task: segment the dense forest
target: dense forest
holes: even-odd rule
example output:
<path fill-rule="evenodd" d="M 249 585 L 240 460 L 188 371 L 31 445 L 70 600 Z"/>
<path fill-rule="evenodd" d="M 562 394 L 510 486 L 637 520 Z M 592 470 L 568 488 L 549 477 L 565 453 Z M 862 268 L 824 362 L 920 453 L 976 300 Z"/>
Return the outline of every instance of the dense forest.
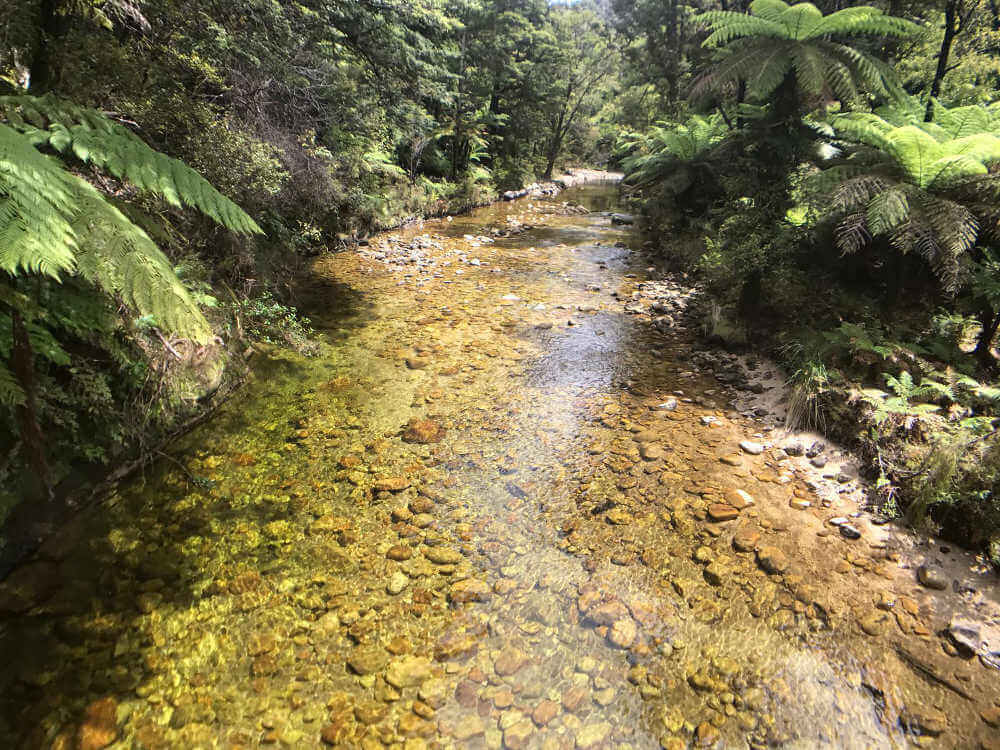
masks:
<path fill-rule="evenodd" d="M 701 288 L 706 337 L 726 347 L 770 351 L 792 375 L 800 418 L 856 446 L 869 462 L 884 512 L 935 521 L 971 545 L 1000 544 L 1000 453 L 995 436 L 1000 388 L 993 342 L 1000 324 L 999 183 L 1000 147 L 1000 5 L 990 0 L 783 3 L 779 0 L 616 0 L 551 3 L 541 0 L 238 0 L 29 0 L 0 8 L 0 292 L 1 507 L 26 497 L 44 498 L 88 480 L 98 469 L 151 448 L 237 386 L 256 341 L 309 350 L 312 331 L 296 310 L 295 281 L 316 254 L 348 248 L 408 219 L 458 213 L 571 166 L 609 166 L 626 172 L 623 189 L 639 215 L 650 246 Z"/>

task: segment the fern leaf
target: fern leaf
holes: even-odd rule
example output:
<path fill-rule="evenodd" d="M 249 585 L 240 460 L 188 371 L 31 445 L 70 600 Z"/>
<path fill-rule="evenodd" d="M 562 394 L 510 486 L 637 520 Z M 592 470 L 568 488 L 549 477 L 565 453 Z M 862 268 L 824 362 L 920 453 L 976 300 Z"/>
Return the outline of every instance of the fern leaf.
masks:
<path fill-rule="evenodd" d="M 695 21 L 709 26 L 713 31 L 702 45 L 707 48 L 722 46 L 742 37 L 760 37 L 787 38 L 787 31 L 784 25 L 755 16 L 731 11 L 709 11 L 695 16 Z"/>
<path fill-rule="evenodd" d="M 71 221 L 76 211 L 74 180 L 54 159 L 41 154 L 22 136 L 4 124 L 0 124 L 0 269 L 14 275 L 24 272 L 37 273 L 57 278 L 59 274 L 73 271 L 75 267 L 74 257 L 78 247 Z"/>
<path fill-rule="evenodd" d="M 223 226 L 240 233 L 261 233 L 259 226 L 233 202 L 217 191 L 197 172 L 183 163 L 152 149 L 130 131 L 93 110 L 74 105 L 51 95 L 36 97 L 24 95 L 0 97 L 0 115 L 14 125 L 18 118 L 11 119 L 11 113 L 21 113 L 47 134 L 47 144 L 61 153 L 71 152 L 82 161 L 106 170 L 119 179 L 127 180 L 140 190 L 158 195 L 174 205 L 186 205 L 196 209 Z"/>
<path fill-rule="evenodd" d="M 0 359 L 0 404 L 10 408 L 24 404 L 26 400 L 26 395 L 13 374 L 4 363 Z"/>
<path fill-rule="evenodd" d="M 780 0 L 754 0 L 750 6 L 750 12 L 755 16 L 773 22 L 778 22 L 784 12 L 790 8 L 789 4 Z"/>
<path fill-rule="evenodd" d="M 910 215 L 910 207 L 905 192 L 897 188 L 891 188 L 875 194 L 868 204 L 866 211 L 866 219 L 869 232 L 874 236 L 887 234 L 907 221 Z"/>

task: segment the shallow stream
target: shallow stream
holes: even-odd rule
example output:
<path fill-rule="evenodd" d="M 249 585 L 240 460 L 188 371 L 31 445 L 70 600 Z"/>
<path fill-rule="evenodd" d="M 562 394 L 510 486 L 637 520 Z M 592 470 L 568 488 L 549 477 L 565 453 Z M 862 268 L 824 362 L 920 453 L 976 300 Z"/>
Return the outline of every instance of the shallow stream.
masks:
<path fill-rule="evenodd" d="M 775 435 L 732 409 L 734 394 L 707 368 L 692 364 L 693 339 L 683 326 L 684 287 L 659 284 L 629 227 L 613 226 L 614 185 L 574 188 L 549 201 L 520 201 L 378 237 L 367 248 L 322 258 L 304 295 L 324 342 L 315 358 L 276 350 L 261 356 L 250 384 L 211 421 L 174 446 L 165 461 L 65 528 L 0 587 L 0 741 L 2 748 L 510 748 L 805 748 L 1000 747 L 1000 672 L 942 646 L 939 592 L 918 586 L 912 569 L 914 540 L 895 542 L 864 526 L 862 539 L 846 539 L 827 520 L 855 508 L 828 508 Z M 996 616 L 993 582 L 969 578 L 985 616 Z M 649 291 L 667 313 L 654 326 Z"/>

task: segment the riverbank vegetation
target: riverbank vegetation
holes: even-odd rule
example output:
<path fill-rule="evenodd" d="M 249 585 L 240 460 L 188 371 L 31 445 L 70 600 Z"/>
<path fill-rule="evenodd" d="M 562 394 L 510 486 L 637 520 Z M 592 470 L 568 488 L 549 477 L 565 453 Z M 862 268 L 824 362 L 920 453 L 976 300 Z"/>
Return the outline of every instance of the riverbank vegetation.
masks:
<path fill-rule="evenodd" d="M 632 32 L 630 79 L 631 131 L 619 140 L 617 156 L 626 169 L 628 189 L 645 214 L 648 231 L 678 269 L 695 274 L 705 288 L 707 333 L 731 347 L 767 348 L 794 376 L 796 417 L 856 446 L 868 462 L 884 512 L 932 526 L 966 545 L 986 547 L 1000 561 L 1000 451 L 996 437 L 1000 407 L 996 335 L 1000 322 L 998 233 L 1000 216 L 1000 110 L 995 102 L 1000 81 L 1000 17 L 995 3 L 964 0 L 799 3 L 759 0 L 747 3 L 623 2 L 622 21 Z"/>
<path fill-rule="evenodd" d="M 310 0 L 304 3 L 99 0 L 28 0 L 0 8 L 0 322 L 0 509 L 30 497 L 45 497 L 87 479 L 89 470 L 149 448 L 191 417 L 198 416 L 240 379 L 255 341 L 308 348 L 309 324 L 296 312 L 295 281 L 312 254 L 351 246 L 376 231 L 418 217 L 458 212 L 556 172 L 561 166 L 601 162 L 613 146 L 609 93 L 620 66 L 614 34 L 596 5 L 551 6 L 543 0 L 382 2 Z"/>

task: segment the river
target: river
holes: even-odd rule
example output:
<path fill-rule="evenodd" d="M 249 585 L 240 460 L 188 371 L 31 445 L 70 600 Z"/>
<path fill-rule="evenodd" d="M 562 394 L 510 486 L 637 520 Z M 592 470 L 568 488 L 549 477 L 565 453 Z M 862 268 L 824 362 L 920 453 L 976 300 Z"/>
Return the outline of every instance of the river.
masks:
<path fill-rule="evenodd" d="M 0 588 L 0 734 L 11 748 L 510 748 L 808 748 L 997 747 L 998 674 L 986 664 L 942 650 L 938 592 L 917 585 L 909 558 L 867 525 L 858 541 L 838 534 L 826 506 L 771 432 L 731 407 L 732 393 L 698 359 L 681 310 L 690 293 L 681 286 L 647 283 L 660 276 L 627 226 L 612 226 L 616 187 L 589 184 L 548 200 L 522 200 L 380 236 L 358 251 L 325 256 L 302 294 L 322 341 L 314 357 L 273 348 L 259 358 L 251 381 L 217 416 L 171 447 L 172 460 L 162 462 L 66 527 Z M 644 311 L 652 293 L 669 314 L 656 326 Z"/>

